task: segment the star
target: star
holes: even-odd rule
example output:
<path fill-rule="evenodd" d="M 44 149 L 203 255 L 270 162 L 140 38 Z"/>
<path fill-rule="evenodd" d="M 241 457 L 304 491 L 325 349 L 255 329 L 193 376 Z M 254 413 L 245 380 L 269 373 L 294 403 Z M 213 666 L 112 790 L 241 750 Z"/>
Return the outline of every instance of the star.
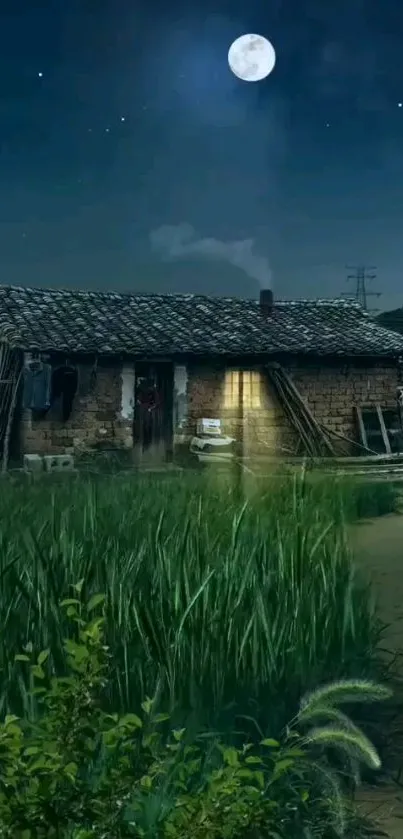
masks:
<path fill-rule="evenodd" d="M 43 77 L 43 73 L 42 72 L 38 72 L 38 77 L 41 78 Z"/>
<path fill-rule="evenodd" d="M 331 127 L 330 126 L 330 123 L 326 123 L 325 126 L 327 128 Z"/>
<path fill-rule="evenodd" d="M 398 108 L 402 108 L 403 107 L 403 103 L 401 102 L 398 103 Z"/>
<path fill-rule="evenodd" d="M 110 128 L 108 126 L 105 130 L 106 133 L 109 133 L 110 132 Z"/>
<path fill-rule="evenodd" d="M 123 116 L 121 116 L 120 120 L 121 122 L 125 122 L 125 117 Z"/>

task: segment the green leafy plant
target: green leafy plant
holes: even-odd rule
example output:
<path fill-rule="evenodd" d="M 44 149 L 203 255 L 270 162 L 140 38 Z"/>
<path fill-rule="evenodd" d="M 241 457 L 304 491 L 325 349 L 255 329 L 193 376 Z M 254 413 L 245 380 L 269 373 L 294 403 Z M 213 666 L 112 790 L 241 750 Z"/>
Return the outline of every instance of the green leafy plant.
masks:
<path fill-rule="evenodd" d="M 102 700 L 110 673 L 110 653 L 104 639 L 104 596 L 95 594 L 85 606 L 81 603 L 82 582 L 75 586 L 74 596 L 63 601 L 62 607 L 73 629 L 64 643 L 67 662 L 67 675 L 53 676 L 50 652 L 44 649 L 35 659 L 28 651 L 16 656 L 16 668 L 29 668 L 31 682 L 29 718 L 20 719 L 8 714 L 0 725 L 0 839 L 177 839 L 240 839 L 320 837 L 330 839 L 347 835 L 350 813 L 338 773 L 332 768 L 331 751 L 341 752 L 357 767 L 362 763 L 378 769 L 379 757 L 369 741 L 340 708 L 346 702 L 383 700 L 389 691 L 368 681 L 339 682 L 316 690 L 303 699 L 298 713 L 279 740 L 261 737 L 257 743 L 249 742 L 240 749 L 223 744 L 216 735 L 192 739 L 184 728 L 166 732 L 169 715 L 158 713 L 154 700 L 143 701 L 140 714 L 111 714 L 102 709 Z"/>

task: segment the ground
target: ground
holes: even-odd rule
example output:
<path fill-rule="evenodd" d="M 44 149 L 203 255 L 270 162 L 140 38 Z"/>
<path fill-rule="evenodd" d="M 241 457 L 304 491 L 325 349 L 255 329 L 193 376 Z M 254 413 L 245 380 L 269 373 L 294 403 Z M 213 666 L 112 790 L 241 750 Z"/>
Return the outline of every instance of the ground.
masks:
<path fill-rule="evenodd" d="M 386 635 L 387 644 L 392 648 L 403 649 L 403 579 L 402 568 L 403 546 L 403 514 L 398 515 L 389 515 L 366 521 L 362 521 L 352 529 L 352 544 L 357 560 L 364 571 L 368 571 L 375 587 L 381 617 L 389 626 Z"/>
<path fill-rule="evenodd" d="M 403 651 L 403 575 L 402 570 L 403 548 L 403 514 L 386 516 L 367 521 L 363 521 L 353 527 L 351 534 L 351 542 L 358 565 L 369 575 L 374 585 L 381 618 L 389 625 L 385 635 L 385 645 L 390 649 Z M 379 819 L 383 830 L 387 831 L 391 839 L 403 839 L 403 789 L 400 793 L 398 788 L 391 786 L 384 790 L 367 790 L 361 794 L 365 809 Z"/>

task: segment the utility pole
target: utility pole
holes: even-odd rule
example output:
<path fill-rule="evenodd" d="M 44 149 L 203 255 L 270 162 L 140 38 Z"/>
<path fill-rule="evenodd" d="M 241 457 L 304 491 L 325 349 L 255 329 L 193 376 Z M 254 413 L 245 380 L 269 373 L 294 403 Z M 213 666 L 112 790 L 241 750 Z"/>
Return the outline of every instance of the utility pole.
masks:
<path fill-rule="evenodd" d="M 380 297 L 382 293 L 374 291 L 367 291 L 367 283 L 372 282 L 376 277 L 376 268 L 373 266 L 367 266 L 361 265 L 359 266 L 346 266 L 347 270 L 352 272 L 347 275 L 347 282 L 354 281 L 355 285 L 355 292 L 344 292 L 342 296 L 353 298 L 360 303 L 363 308 L 367 310 L 368 297 Z"/>

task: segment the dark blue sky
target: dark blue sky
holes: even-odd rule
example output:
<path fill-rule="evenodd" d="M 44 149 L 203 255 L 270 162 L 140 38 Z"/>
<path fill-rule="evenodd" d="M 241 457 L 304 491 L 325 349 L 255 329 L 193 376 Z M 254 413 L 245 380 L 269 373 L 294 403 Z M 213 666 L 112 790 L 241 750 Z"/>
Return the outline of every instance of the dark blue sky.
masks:
<path fill-rule="evenodd" d="M 377 265 L 382 308 L 403 304 L 403 107 L 403 68 L 401 57 L 403 6 L 399 0 L 339 0 L 337 5 L 316 0 L 222 2 L 172 3 L 114 0 L 43 0 L 37 12 L 29 0 L 9 1 L 9 11 L 3 12 L 0 36 L 0 212 L 1 282 L 36 285 L 147 291 L 183 291 L 256 296 L 259 284 L 272 280 L 277 297 L 337 296 L 347 289 L 345 263 Z M 226 62 L 230 41 L 246 31 L 259 32 L 272 40 L 278 57 L 274 73 L 262 83 L 244 84 L 231 75 Z M 236 240 L 254 239 L 254 246 L 237 248 Z M 186 248 L 177 230 L 187 234 Z M 165 262 L 168 251 L 177 258 Z"/>

